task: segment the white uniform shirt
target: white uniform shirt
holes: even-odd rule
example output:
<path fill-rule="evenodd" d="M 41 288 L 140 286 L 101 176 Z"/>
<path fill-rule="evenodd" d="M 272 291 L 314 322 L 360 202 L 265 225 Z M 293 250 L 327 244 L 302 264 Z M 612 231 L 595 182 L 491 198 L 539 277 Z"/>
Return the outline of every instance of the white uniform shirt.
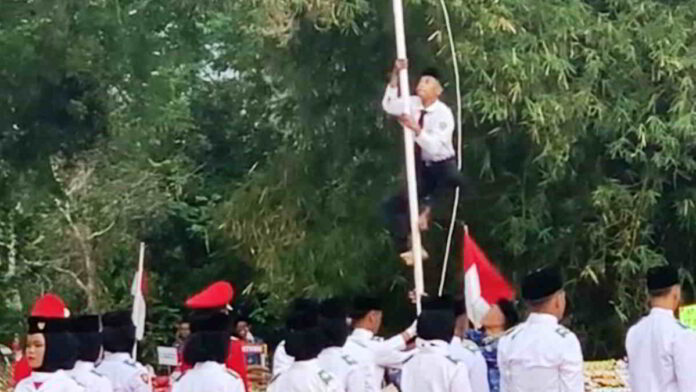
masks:
<path fill-rule="evenodd" d="M 317 359 L 303 361 L 295 361 L 288 370 L 277 376 L 272 382 L 269 388 L 268 392 L 342 392 L 334 376 L 319 367 Z"/>
<path fill-rule="evenodd" d="M 323 350 L 318 357 L 318 362 L 320 367 L 335 377 L 342 391 L 351 392 L 363 392 L 365 388 L 365 384 L 364 375 L 361 371 L 356 360 L 346 353 L 342 347 L 330 347 Z"/>
<path fill-rule="evenodd" d="M 112 392 L 113 388 L 110 380 L 95 370 L 94 363 L 82 361 L 77 361 L 73 369 L 68 372 L 70 376 L 76 380 L 77 382 L 85 387 L 85 392 Z"/>
<path fill-rule="evenodd" d="M 626 347 L 628 355 L 631 388 L 632 392 L 696 392 L 696 333 L 679 323 L 670 310 L 653 308 L 650 313 L 629 330 L 626 340 Z"/>
<path fill-rule="evenodd" d="M 210 361 L 202 363 L 198 363 L 191 369 L 184 374 L 174 385 L 172 392 L 245 392 L 245 387 L 241 377 L 232 370 L 227 369 L 224 364 Z"/>
<path fill-rule="evenodd" d="M 404 362 L 412 356 L 412 353 L 401 351 L 406 348 L 406 343 L 401 335 L 397 335 L 387 340 L 382 340 L 370 331 L 360 328 L 356 328 L 348 338 L 343 350 L 358 362 L 359 369 L 366 384 L 364 391 L 369 392 L 376 392 L 381 391 L 386 368 L 401 368 Z"/>
<path fill-rule="evenodd" d="M 433 340 L 429 341 L 418 340 L 418 348 L 412 358 L 405 363 L 402 370 L 401 387 L 402 392 L 473 392 L 466 366 L 463 362 L 453 359 L 450 355 L 450 344 L 444 341 Z"/>
<path fill-rule="evenodd" d="M 52 373 L 38 372 L 34 371 L 30 376 L 20 381 L 15 388 L 13 392 L 85 392 L 84 387 L 71 377 L 64 371 L 60 370 Z"/>
<path fill-rule="evenodd" d="M 574 333 L 559 324 L 557 318 L 548 314 L 532 313 L 525 322 L 507 332 L 500 340 L 498 346 L 498 364 L 500 371 L 500 392 L 584 392 L 583 357 L 580 344 Z"/>
<path fill-rule="evenodd" d="M 411 114 L 416 121 L 420 121 L 422 114 L 424 114 L 422 132 L 415 139 L 416 143 L 422 148 L 422 159 L 426 162 L 437 162 L 455 157 L 455 153 L 452 140 L 455 127 L 454 117 L 450 108 L 442 102 L 438 100 L 425 109 L 422 102 L 418 96 L 410 96 L 410 106 Z M 398 89 L 388 85 L 383 99 L 382 104 L 384 111 L 391 115 L 398 116 L 404 113 L 404 102 L 398 95 Z"/>
<path fill-rule="evenodd" d="M 103 361 L 94 369 L 111 381 L 114 392 L 152 392 L 148 372 L 142 365 L 131 359 L 130 355 L 126 353 L 110 353 L 106 352 Z"/>
<path fill-rule="evenodd" d="M 488 370 L 486 362 L 481 350 L 474 342 L 458 337 L 454 337 L 450 346 L 450 355 L 453 359 L 458 360 L 463 362 L 467 368 L 472 390 L 476 392 L 489 392 L 488 374 Z"/>
<path fill-rule="evenodd" d="M 274 353 L 273 357 L 272 372 L 272 376 L 275 377 L 287 370 L 294 362 L 294 357 L 288 355 L 285 349 L 285 342 L 283 339 L 278 345 Z"/>

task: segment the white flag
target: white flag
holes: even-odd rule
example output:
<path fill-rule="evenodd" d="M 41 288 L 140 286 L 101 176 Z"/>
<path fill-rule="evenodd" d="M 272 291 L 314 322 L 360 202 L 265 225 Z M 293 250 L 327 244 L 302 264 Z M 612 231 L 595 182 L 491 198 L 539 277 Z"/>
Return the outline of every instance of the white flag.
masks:
<path fill-rule="evenodd" d="M 142 287 L 144 271 L 144 263 L 145 243 L 140 243 L 140 253 L 138 269 L 134 277 L 131 290 L 133 297 L 132 320 L 136 328 L 136 339 L 139 341 L 143 339 L 145 330 L 146 310 L 146 304 Z"/>

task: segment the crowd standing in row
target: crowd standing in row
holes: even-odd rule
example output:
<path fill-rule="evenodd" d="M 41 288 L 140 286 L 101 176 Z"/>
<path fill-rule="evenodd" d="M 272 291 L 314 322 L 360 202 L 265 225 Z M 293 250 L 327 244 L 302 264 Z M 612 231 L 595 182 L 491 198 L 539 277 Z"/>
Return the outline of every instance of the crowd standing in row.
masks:
<path fill-rule="evenodd" d="M 288 335 L 275 351 L 269 392 L 376 392 L 386 390 L 409 392 L 584 392 L 583 356 L 580 343 L 574 333 L 561 324 L 566 312 L 566 298 L 560 273 L 552 267 L 531 272 L 521 283 L 521 296 L 530 313 L 525 321 L 517 325 L 518 317 L 513 303 L 501 301 L 485 316 L 482 330 L 471 330 L 464 302 L 442 297 L 425 301 L 422 312 L 412 324 L 401 333 L 387 339 L 376 337 L 382 325 L 382 306 L 377 298 L 359 297 L 349 303 L 333 297 L 320 303 L 307 299 L 294 300 L 287 318 Z M 60 297 L 48 293 L 37 301 L 28 320 L 25 355 L 30 371 L 16 386 L 16 392 L 152 392 L 150 376 L 146 368 L 131 357 L 135 343 L 135 329 L 130 311 L 70 317 Z M 696 392 L 696 334 L 679 323 L 674 315 L 681 302 L 681 290 L 677 271 L 669 266 L 650 269 L 647 278 L 651 312 L 629 330 L 626 341 L 632 392 Z M 173 392 L 242 392 L 250 390 L 240 341 L 231 337 L 229 306 L 235 292 L 228 282 L 217 282 L 189 299 L 186 304 L 192 313 L 186 326 L 180 330 L 180 349 L 183 364 L 177 372 Z"/>
<path fill-rule="evenodd" d="M 471 331 L 462 302 L 439 298 L 429 301 L 413 325 L 400 334 L 385 340 L 375 336 L 381 325 L 382 309 L 376 299 L 358 298 L 349 313 L 344 313 L 336 300 L 331 300 L 315 310 L 316 306 L 305 300 L 296 302 L 287 323 L 291 333 L 275 354 L 271 392 L 327 391 L 368 392 L 392 389 L 404 392 L 465 392 L 472 391 L 533 392 L 584 392 L 583 352 L 577 336 L 561 323 L 566 314 L 566 296 L 561 275 L 557 269 L 546 268 L 531 272 L 521 283 L 521 296 L 530 313 L 525 321 L 515 326 L 518 318 L 511 303 L 500 301 L 486 316 L 483 331 Z M 669 266 L 650 269 L 647 278 L 651 312 L 629 331 L 626 342 L 630 374 L 631 390 L 635 392 L 696 392 L 696 334 L 678 322 L 675 313 L 681 302 L 681 289 L 677 271 Z M 347 328 L 346 317 L 352 325 L 352 332 Z"/>

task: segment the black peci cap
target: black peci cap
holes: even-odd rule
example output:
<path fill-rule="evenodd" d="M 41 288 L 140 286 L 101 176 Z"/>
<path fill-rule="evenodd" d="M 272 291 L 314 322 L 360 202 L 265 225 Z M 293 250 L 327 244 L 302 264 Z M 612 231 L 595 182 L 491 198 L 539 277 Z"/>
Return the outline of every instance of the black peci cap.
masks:
<path fill-rule="evenodd" d="M 214 314 L 191 318 L 190 322 L 191 324 L 191 333 L 202 332 L 211 332 L 228 331 L 230 324 L 230 316 L 221 312 L 212 313 Z"/>
<path fill-rule="evenodd" d="M 359 296 L 354 299 L 353 304 L 351 315 L 352 319 L 359 319 L 365 316 L 368 312 L 373 311 L 382 311 L 383 309 L 382 305 L 378 298 L 369 296 Z"/>
<path fill-rule="evenodd" d="M 452 297 L 448 295 L 442 295 L 444 296 L 435 297 L 431 299 L 424 299 L 423 304 L 423 310 L 435 310 L 450 311 L 454 312 L 454 301 Z"/>
<path fill-rule="evenodd" d="M 101 331 L 101 324 L 99 315 L 81 315 L 71 319 L 71 332 L 76 333 L 97 333 Z"/>
<path fill-rule="evenodd" d="M 60 333 L 69 332 L 70 328 L 70 323 L 69 319 L 59 318 L 50 318 L 32 316 L 28 318 L 28 334 L 47 333 Z"/>
<path fill-rule="evenodd" d="M 125 310 L 121 311 L 116 311 L 105 313 L 102 317 L 102 323 L 104 327 L 113 327 L 115 328 L 120 327 L 124 327 L 133 326 L 132 316 L 132 312 L 129 310 Z"/>
<path fill-rule="evenodd" d="M 438 80 L 442 79 L 441 78 L 441 75 L 437 68 L 433 67 L 429 67 L 424 69 L 421 73 L 421 77 L 428 76 L 432 77 Z"/>
<path fill-rule="evenodd" d="M 421 339 L 428 340 L 441 340 L 446 342 L 450 342 L 454 334 L 455 320 L 454 313 L 449 309 L 423 310 L 417 320 L 417 334 Z"/>
<path fill-rule="evenodd" d="M 550 267 L 546 267 L 534 271 L 526 276 L 522 281 L 521 290 L 522 298 L 527 301 L 536 301 L 550 296 L 563 288 L 563 281 L 561 273 L 558 268 Z"/>
<path fill-rule="evenodd" d="M 348 315 L 347 307 L 345 303 L 342 299 L 338 298 L 330 298 L 321 302 L 319 309 L 320 316 L 326 319 L 340 319 L 345 320 Z"/>
<path fill-rule="evenodd" d="M 647 286 L 649 291 L 655 291 L 669 288 L 680 283 L 677 269 L 671 266 L 658 266 L 650 269 L 647 274 Z"/>

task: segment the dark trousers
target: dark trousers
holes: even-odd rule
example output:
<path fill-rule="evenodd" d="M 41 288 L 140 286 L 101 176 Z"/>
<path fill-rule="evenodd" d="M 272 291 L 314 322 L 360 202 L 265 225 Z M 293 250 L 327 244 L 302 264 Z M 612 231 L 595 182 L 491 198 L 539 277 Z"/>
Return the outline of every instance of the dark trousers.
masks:
<path fill-rule="evenodd" d="M 459 186 L 464 195 L 470 194 L 472 189 L 470 182 L 465 175 L 458 170 L 455 159 L 451 159 L 425 164 L 422 160 L 417 160 L 416 170 L 417 174 L 419 205 L 422 211 L 427 207 L 432 207 L 436 196 L 441 191 L 453 189 Z M 408 190 L 404 189 L 384 202 L 383 209 L 388 229 L 399 253 L 409 250 L 411 246 L 409 242 L 410 226 L 408 198 Z"/>

